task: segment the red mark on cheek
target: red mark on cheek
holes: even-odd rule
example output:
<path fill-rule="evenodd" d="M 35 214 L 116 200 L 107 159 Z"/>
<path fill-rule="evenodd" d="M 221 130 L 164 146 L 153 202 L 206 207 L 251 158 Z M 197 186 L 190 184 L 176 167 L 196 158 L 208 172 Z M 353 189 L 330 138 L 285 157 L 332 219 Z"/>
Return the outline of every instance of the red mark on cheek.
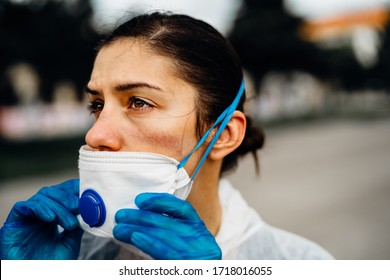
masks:
<path fill-rule="evenodd" d="M 132 141 L 128 146 L 133 147 L 136 151 L 156 153 L 177 159 L 179 161 L 195 147 L 197 140 L 195 134 L 195 122 L 193 119 L 175 118 L 167 119 L 169 118 L 163 118 L 155 119 L 156 118 L 145 121 L 132 121 L 133 128 L 131 137 Z"/>
<path fill-rule="evenodd" d="M 183 134 L 183 130 L 177 129 L 165 129 L 157 128 L 159 129 L 143 128 L 143 138 L 146 144 L 151 147 L 151 152 L 160 154 L 175 158 L 179 160 L 182 156 L 183 144 L 183 140 L 185 136 Z"/>

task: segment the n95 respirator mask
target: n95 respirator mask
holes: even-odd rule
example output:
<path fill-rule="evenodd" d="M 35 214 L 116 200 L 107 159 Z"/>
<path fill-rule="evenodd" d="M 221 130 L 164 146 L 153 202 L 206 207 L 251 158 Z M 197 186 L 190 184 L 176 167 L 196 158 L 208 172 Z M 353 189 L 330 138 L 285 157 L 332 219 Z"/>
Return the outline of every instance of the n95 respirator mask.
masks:
<path fill-rule="evenodd" d="M 184 168 L 178 168 L 179 163 L 177 160 L 161 155 L 149 153 L 96 151 L 86 146 L 82 146 L 79 152 L 80 195 L 79 206 L 80 213 L 79 220 L 81 228 L 90 233 L 98 236 L 107 237 L 113 237 L 112 231 L 115 225 L 115 214 L 119 209 L 128 208 L 137 208 L 134 202 L 136 196 L 142 192 L 169 193 L 185 201 L 191 189 L 192 181 Z"/>

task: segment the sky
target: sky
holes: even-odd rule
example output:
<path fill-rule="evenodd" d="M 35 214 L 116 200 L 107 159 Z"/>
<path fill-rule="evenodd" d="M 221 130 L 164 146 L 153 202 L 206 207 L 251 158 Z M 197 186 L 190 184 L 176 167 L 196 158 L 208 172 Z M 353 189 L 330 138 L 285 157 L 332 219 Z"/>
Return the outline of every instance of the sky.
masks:
<path fill-rule="evenodd" d="M 236 0 L 92 0 L 96 15 L 98 25 L 108 25 L 117 23 L 126 13 L 130 9 L 140 11 L 163 10 L 187 14 L 205 21 L 212 25 L 222 33 L 226 34 L 230 29 L 236 14 L 242 1 Z M 390 5 L 390 0 L 285 0 L 285 5 L 289 10 L 298 15 L 308 19 L 321 19 L 335 16 L 349 11 L 362 10 L 383 5 Z"/>
<path fill-rule="evenodd" d="M 126 15 L 126 11 L 130 8 L 140 11 L 162 10 L 186 14 L 206 21 L 222 33 L 226 34 L 230 28 L 234 19 L 236 13 L 240 6 L 241 1 L 237 0 L 92 0 L 98 22 L 102 23 L 115 24 L 122 17 Z"/>
<path fill-rule="evenodd" d="M 390 0 L 285 0 L 286 5 L 290 10 L 299 15 L 305 18 L 310 19 L 320 19 L 332 17 L 348 12 L 364 10 L 377 7 L 383 5 L 390 6 Z"/>

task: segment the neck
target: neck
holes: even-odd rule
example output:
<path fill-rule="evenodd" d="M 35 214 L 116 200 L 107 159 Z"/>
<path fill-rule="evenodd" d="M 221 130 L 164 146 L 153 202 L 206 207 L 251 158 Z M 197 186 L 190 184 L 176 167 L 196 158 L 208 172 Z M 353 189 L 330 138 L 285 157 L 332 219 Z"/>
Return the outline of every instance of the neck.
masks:
<path fill-rule="evenodd" d="M 192 189 L 190 194 L 187 200 L 195 209 L 200 217 L 203 221 L 210 232 L 215 236 L 216 236 L 219 230 L 221 222 L 222 216 L 222 209 L 218 193 L 219 183 L 219 175 L 214 175 L 220 173 L 216 172 L 207 172 L 208 168 L 202 168 L 199 172 L 196 179 L 194 181 Z"/>

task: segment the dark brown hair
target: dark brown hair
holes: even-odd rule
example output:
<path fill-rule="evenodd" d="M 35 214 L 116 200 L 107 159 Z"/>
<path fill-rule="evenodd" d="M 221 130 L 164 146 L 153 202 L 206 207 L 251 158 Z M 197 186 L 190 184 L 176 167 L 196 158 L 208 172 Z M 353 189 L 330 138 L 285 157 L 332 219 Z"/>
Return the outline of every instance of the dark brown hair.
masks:
<path fill-rule="evenodd" d="M 232 102 L 236 95 L 243 78 L 242 68 L 238 57 L 232 46 L 216 29 L 204 22 L 185 15 L 166 13 L 154 12 L 135 16 L 118 27 L 103 40 L 98 49 L 119 39 L 128 38 L 135 38 L 140 40 L 158 54 L 172 59 L 176 66 L 178 75 L 196 89 L 198 94 L 196 107 L 198 136 L 200 137 L 205 131 Z M 244 140 L 240 147 L 224 158 L 221 172 L 225 172 L 236 165 L 238 156 L 251 152 L 255 155 L 256 167 L 258 164 L 255 150 L 262 148 L 264 141 L 264 134 L 261 130 L 252 126 L 250 118 L 247 117 L 247 128 Z M 245 99 L 245 93 L 239 103 L 237 110 L 243 111 L 243 106 Z"/>

